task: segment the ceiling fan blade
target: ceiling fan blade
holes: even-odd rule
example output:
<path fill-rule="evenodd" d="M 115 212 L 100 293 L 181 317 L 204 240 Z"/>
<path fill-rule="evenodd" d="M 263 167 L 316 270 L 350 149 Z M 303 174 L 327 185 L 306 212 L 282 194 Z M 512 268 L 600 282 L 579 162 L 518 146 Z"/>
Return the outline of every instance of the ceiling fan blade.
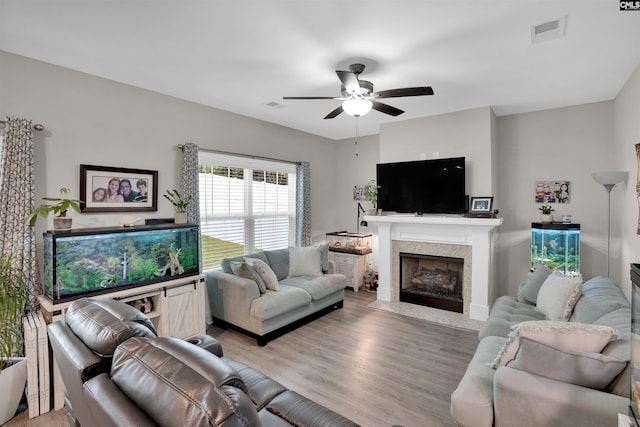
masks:
<path fill-rule="evenodd" d="M 404 111 L 392 106 L 372 100 L 371 99 L 372 104 L 372 108 L 376 110 L 389 115 L 394 116 L 394 117 L 404 113 Z"/>
<path fill-rule="evenodd" d="M 358 80 L 355 74 L 349 71 L 342 71 L 336 70 L 337 75 L 345 89 L 349 93 L 354 93 L 360 90 L 360 85 Z"/>
<path fill-rule="evenodd" d="M 338 99 L 340 98 L 330 97 L 319 97 L 307 96 L 305 97 L 283 97 L 283 100 L 309 100 L 328 99 Z"/>
<path fill-rule="evenodd" d="M 330 112 L 327 116 L 324 117 L 324 119 L 330 119 L 334 118 L 343 112 L 343 110 L 342 106 L 339 106 L 339 107 Z"/>
<path fill-rule="evenodd" d="M 372 96 L 378 98 L 384 98 L 403 97 L 416 96 L 433 95 L 434 93 L 432 87 L 426 86 L 428 87 L 415 87 L 395 89 L 388 90 L 376 92 L 373 93 Z"/>

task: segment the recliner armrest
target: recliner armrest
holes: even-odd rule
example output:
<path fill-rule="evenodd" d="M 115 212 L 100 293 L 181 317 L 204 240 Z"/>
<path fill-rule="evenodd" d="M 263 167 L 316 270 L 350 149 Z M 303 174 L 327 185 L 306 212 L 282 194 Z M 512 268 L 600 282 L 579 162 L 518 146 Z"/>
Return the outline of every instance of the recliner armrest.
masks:
<path fill-rule="evenodd" d="M 204 349 L 218 357 L 223 357 L 223 352 L 222 345 L 214 338 L 210 336 L 206 335 L 197 335 L 192 337 L 185 339 L 185 341 Z"/>

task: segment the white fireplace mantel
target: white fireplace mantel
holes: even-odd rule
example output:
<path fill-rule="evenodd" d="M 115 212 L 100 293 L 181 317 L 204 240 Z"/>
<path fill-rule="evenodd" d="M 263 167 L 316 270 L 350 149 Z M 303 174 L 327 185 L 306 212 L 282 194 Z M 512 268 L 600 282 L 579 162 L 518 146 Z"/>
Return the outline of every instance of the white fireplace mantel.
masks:
<path fill-rule="evenodd" d="M 471 246 L 471 300 L 468 306 L 468 313 L 462 313 L 466 319 L 485 321 L 488 315 L 490 306 L 495 296 L 494 263 L 494 251 L 495 229 L 502 224 L 502 218 L 469 218 L 457 215 L 425 215 L 421 216 L 397 214 L 399 215 L 365 216 L 366 221 L 377 224 L 378 230 L 378 284 L 377 297 L 378 301 L 393 302 L 399 300 L 398 291 L 393 288 L 393 275 L 392 241 L 407 241 Z"/>

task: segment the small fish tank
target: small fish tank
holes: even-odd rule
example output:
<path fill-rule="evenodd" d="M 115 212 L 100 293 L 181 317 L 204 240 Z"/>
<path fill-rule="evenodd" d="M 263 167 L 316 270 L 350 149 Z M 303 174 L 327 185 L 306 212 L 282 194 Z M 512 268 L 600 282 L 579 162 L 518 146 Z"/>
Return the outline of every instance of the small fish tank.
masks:
<path fill-rule="evenodd" d="M 45 294 L 54 304 L 72 300 L 82 297 L 100 294 L 199 274 L 199 226 L 191 224 L 162 224 L 130 227 L 113 227 L 60 230 L 50 230 L 44 233 L 44 277 L 43 281 Z"/>
<path fill-rule="evenodd" d="M 326 233 L 326 239 L 328 243 L 330 251 L 362 255 L 372 253 L 371 234 L 352 233 L 345 231 L 337 231 L 337 232 Z"/>
<path fill-rule="evenodd" d="M 531 270 L 535 269 L 535 266 L 540 263 L 552 269 L 558 270 L 567 275 L 576 275 L 580 273 L 580 224 L 568 224 L 555 222 L 553 223 L 532 223 L 531 228 Z"/>

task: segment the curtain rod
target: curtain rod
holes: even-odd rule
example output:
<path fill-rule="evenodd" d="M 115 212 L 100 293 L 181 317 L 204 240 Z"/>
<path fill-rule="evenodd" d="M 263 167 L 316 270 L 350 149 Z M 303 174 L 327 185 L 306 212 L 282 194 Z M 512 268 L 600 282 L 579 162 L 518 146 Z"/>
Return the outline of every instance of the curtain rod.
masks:
<path fill-rule="evenodd" d="M 273 161 L 299 165 L 303 162 L 300 161 L 291 161 L 279 159 L 260 156 L 250 155 L 238 153 L 229 152 L 218 150 L 206 149 L 198 148 L 199 151 L 207 152 L 211 153 L 228 155 L 244 157 L 253 159 Z M 179 149 L 183 150 L 184 146 L 183 144 L 178 144 Z"/>
<path fill-rule="evenodd" d="M 33 127 L 34 130 L 38 131 L 42 131 L 45 129 L 43 125 L 41 124 L 34 124 Z M 6 121 L 2 120 L 0 120 L 0 125 L 5 125 L 6 123 Z"/>

